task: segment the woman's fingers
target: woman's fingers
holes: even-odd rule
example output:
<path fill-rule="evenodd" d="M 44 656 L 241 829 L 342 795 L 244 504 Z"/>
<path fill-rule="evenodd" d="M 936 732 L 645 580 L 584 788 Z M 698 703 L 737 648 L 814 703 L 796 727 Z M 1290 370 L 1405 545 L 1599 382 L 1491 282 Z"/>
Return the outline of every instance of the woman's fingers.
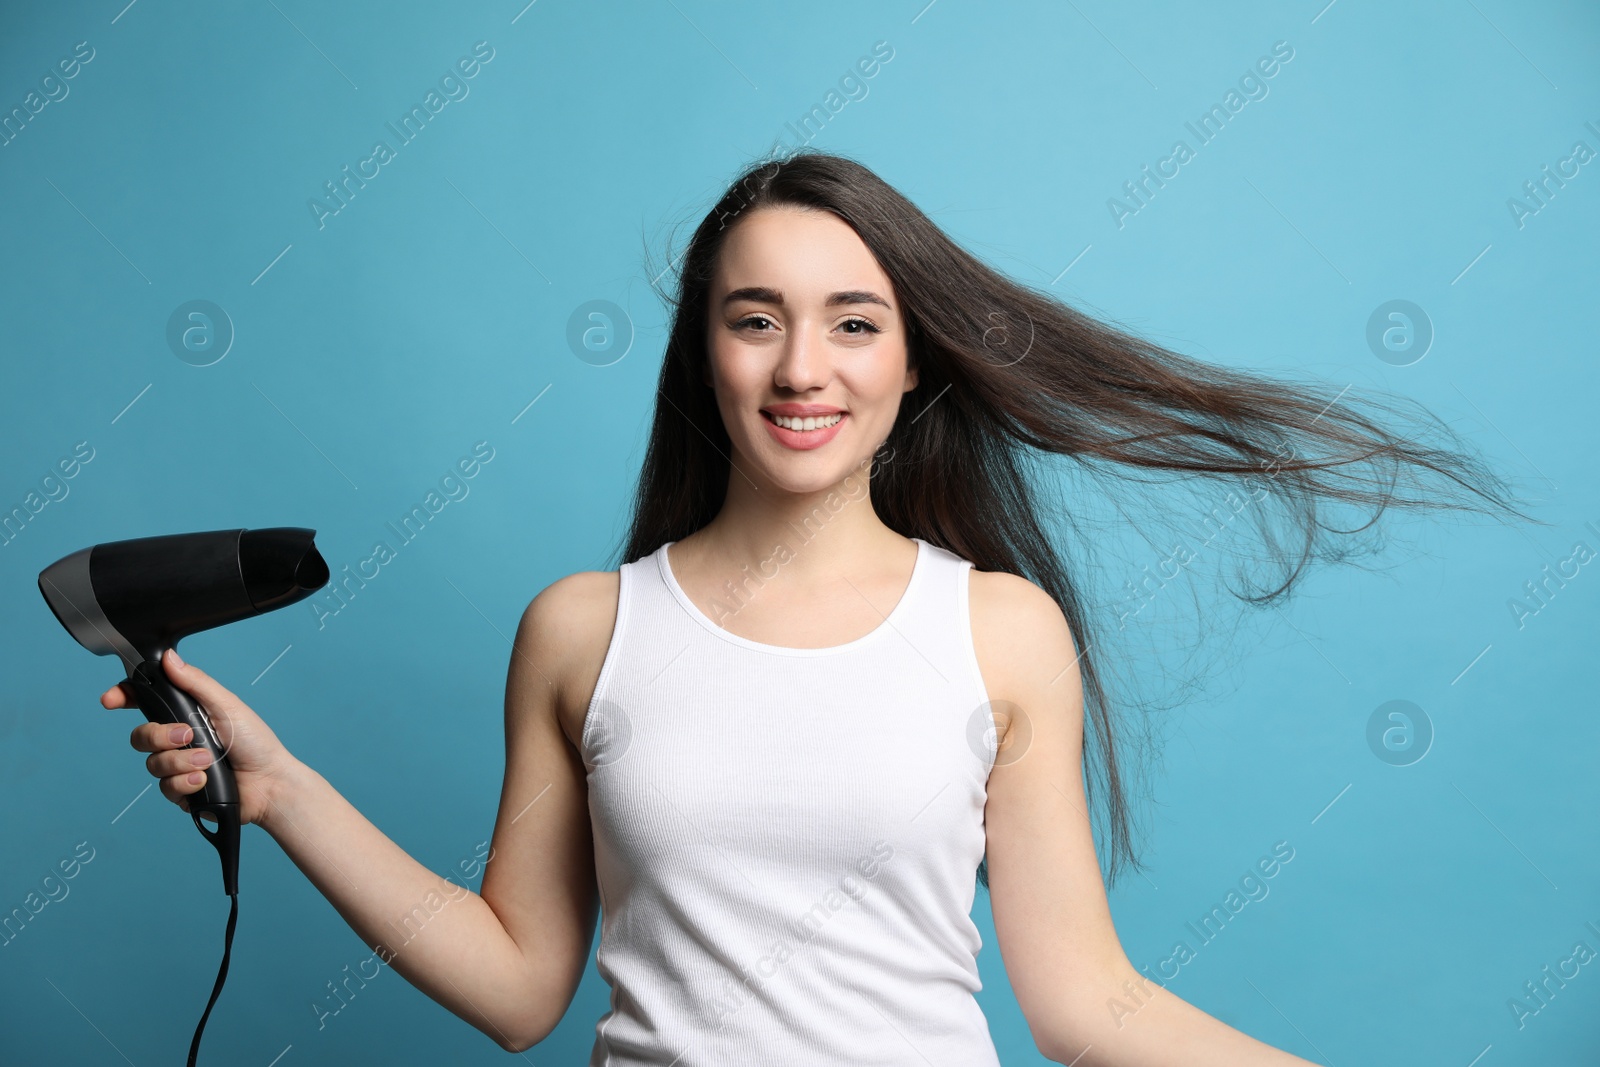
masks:
<path fill-rule="evenodd" d="M 195 731 L 188 724 L 145 722 L 132 728 L 129 739 L 133 750 L 148 753 L 146 768 L 158 781 L 161 794 L 186 813 L 190 811 L 189 798 L 204 788 L 209 778 L 208 770 L 215 761 L 213 754 L 204 747 L 189 747 L 195 739 Z M 238 697 L 197 667 L 186 664 L 173 650 L 167 650 L 162 656 L 162 664 L 169 680 L 207 710 L 222 736 L 226 739 L 241 723 L 247 729 L 253 718 Z M 136 708 L 136 700 L 122 681 L 101 693 L 100 702 L 107 709 Z"/>
<path fill-rule="evenodd" d="M 237 742 L 247 741 L 259 721 L 252 710 L 233 692 L 196 666 L 185 663 L 174 650 L 169 650 L 162 656 L 162 665 L 172 683 L 182 689 L 207 712 L 225 753 L 231 752 Z"/>
<path fill-rule="evenodd" d="M 161 778 L 159 788 L 164 797 L 188 812 L 187 797 L 203 788 L 205 780 L 205 772 L 190 772 L 200 776 L 200 781 L 196 782 L 190 780 L 189 774 Z"/>
<path fill-rule="evenodd" d="M 169 649 L 162 655 L 161 664 L 170 680 L 208 709 L 220 705 L 226 710 L 239 702 L 237 696 L 198 667 L 185 663 L 174 649 Z M 130 708 L 136 706 L 136 702 L 123 682 L 118 682 L 99 696 L 102 706 L 109 709 Z"/>
<path fill-rule="evenodd" d="M 159 778 L 174 777 L 183 777 L 210 766 L 214 761 L 211 753 L 206 749 L 197 747 L 158 752 L 147 757 L 146 764 L 149 773 Z"/>
<path fill-rule="evenodd" d="M 207 786 L 214 766 L 226 758 L 233 768 L 241 795 L 241 819 L 252 821 L 262 780 L 270 782 L 290 758 L 270 729 L 243 700 L 204 671 L 185 663 L 177 653 L 169 649 L 162 654 L 161 665 L 169 682 L 192 699 L 214 731 L 219 744 L 214 754 L 196 743 L 206 728 L 198 724 L 145 722 L 133 727 L 128 738 L 132 749 L 148 754 L 146 769 L 159 783 L 161 794 L 185 812 L 190 812 L 189 798 Z M 136 707 L 136 699 L 121 681 L 101 694 L 101 704 L 108 709 Z"/>
<path fill-rule="evenodd" d="M 161 663 L 171 681 L 208 709 L 223 708 L 226 712 L 239 702 L 237 696 L 198 667 L 185 663 L 173 648 L 163 654 Z"/>
<path fill-rule="evenodd" d="M 194 734 L 187 724 L 146 723 L 133 729 L 130 741 L 136 750 L 152 753 L 146 758 L 146 767 L 150 774 L 158 778 L 162 795 L 185 811 L 189 810 L 187 797 L 203 788 L 207 780 L 206 768 L 215 762 L 211 752 L 202 747 L 184 748 Z"/>
<path fill-rule="evenodd" d="M 184 746 L 193 739 L 193 730 L 187 724 L 157 723 L 147 722 L 133 728 L 130 735 L 130 744 L 136 751 L 147 752 L 159 752 Z"/>

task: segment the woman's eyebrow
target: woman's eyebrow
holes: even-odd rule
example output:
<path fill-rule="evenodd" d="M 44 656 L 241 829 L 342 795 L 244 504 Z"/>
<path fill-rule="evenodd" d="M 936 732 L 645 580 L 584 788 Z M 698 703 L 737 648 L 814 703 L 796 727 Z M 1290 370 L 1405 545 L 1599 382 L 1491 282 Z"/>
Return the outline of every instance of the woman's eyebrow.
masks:
<path fill-rule="evenodd" d="M 784 304 L 783 293 L 779 290 L 764 286 L 750 286 L 731 290 L 722 301 L 724 305 L 740 300 L 745 300 L 780 305 Z M 831 306 L 867 303 L 879 304 L 887 308 L 891 307 L 884 298 L 869 290 L 848 290 L 831 293 L 825 302 L 825 306 Z"/>

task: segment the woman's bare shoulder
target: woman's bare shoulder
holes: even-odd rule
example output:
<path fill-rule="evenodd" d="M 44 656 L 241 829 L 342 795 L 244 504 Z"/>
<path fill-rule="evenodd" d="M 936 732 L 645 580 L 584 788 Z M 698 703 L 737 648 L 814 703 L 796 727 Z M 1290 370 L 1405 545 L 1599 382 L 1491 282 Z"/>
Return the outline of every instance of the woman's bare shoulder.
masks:
<path fill-rule="evenodd" d="M 534 656 L 534 665 L 556 689 L 558 714 L 564 732 L 575 748 L 581 735 L 583 720 L 608 649 L 617 614 L 620 575 L 618 571 L 581 571 L 565 576 L 547 586 L 534 597 L 522 616 L 515 653 Z"/>
<path fill-rule="evenodd" d="M 621 574 L 616 570 L 605 571 L 591 570 L 572 573 L 549 584 L 529 604 L 529 612 L 539 612 L 560 622 L 580 622 L 587 618 L 593 620 L 603 616 L 608 624 L 615 618 L 617 596 Z"/>
<path fill-rule="evenodd" d="M 981 571 L 975 568 L 969 574 L 969 608 L 975 631 L 981 625 L 998 639 L 1023 639 L 1042 630 L 1065 629 L 1066 621 L 1060 607 L 1047 591 L 1025 577 L 1002 571 Z"/>
<path fill-rule="evenodd" d="M 990 699 L 1016 699 L 1011 695 L 1027 685 L 1043 663 L 1058 664 L 1057 671 L 1075 662 L 1075 642 L 1062 609 L 1048 592 L 1025 577 L 1001 571 L 982 571 L 970 570 L 968 603 L 975 651 Z"/>

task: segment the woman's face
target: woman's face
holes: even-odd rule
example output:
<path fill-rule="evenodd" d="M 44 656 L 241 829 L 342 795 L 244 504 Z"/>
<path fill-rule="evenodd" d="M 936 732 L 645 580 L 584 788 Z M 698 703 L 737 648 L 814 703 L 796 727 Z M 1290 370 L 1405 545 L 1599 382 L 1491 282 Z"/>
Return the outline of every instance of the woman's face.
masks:
<path fill-rule="evenodd" d="M 757 209 L 738 221 L 725 239 L 710 288 L 707 383 L 715 389 L 718 406 L 734 450 L 733 462 L 743 471 L 793 493 L 813 492 L 833 487 L 874 454 L 887 437 L 898 414 L 901 396 L 917 385 L 917 372 L 909 367 L 904 327 L 894 290 L 872 254 L 850 226 L 830 212 L 787 207 Z"/>

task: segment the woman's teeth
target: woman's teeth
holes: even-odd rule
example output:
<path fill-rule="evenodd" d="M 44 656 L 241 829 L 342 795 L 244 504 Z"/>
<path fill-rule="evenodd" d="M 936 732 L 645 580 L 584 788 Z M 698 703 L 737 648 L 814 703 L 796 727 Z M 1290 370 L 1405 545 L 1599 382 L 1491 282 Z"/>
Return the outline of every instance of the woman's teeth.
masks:
<path fill-rule="evenodd" d="M 842 413 L 835 413 L 823 416 L 793 417 L 784 416 L 767 413 L 769 419 L 781 427 L 796 431 L 807 431 L 829 427 L 837 423 L 843 417 Z"/>

